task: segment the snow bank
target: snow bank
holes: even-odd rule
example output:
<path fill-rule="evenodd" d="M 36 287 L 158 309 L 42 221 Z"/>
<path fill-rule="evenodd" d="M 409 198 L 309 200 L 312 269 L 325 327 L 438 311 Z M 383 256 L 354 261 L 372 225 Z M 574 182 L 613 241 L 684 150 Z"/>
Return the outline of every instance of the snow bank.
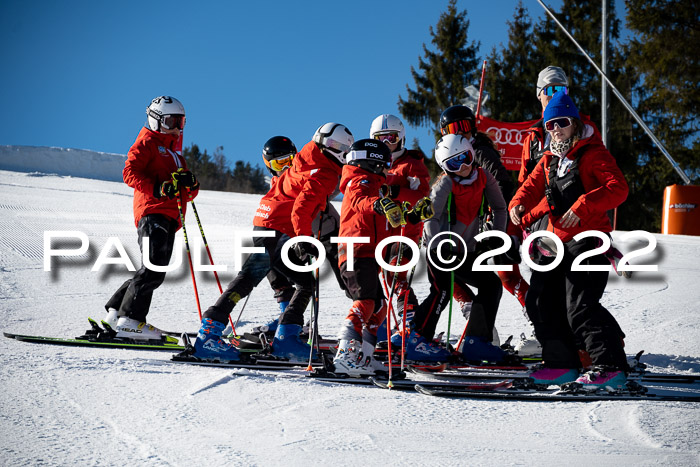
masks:
<path fill-rule="evenodd" d="M 19 172 L 35 172 L 85 178 L 108 181 L 122 181 L 122 172 L 127 155 L 107 153 L 78 149 L 70 149 L 50 147 L 2 145 L 0 149 L 0 169 Z"/>

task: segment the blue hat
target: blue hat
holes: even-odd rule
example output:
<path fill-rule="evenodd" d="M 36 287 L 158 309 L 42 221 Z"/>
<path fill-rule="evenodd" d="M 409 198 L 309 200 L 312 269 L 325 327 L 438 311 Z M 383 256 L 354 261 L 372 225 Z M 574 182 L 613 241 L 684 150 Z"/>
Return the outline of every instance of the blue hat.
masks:
<path fill-rule="evenodd" d="M 557 91 L 554 95 L 543 112 L 543 120 L 546 122 L 554 118 L 563 117 L 573 117 L 580 119 L 578 111 L 575 105 L 569 96 L 564 91 Z"/>

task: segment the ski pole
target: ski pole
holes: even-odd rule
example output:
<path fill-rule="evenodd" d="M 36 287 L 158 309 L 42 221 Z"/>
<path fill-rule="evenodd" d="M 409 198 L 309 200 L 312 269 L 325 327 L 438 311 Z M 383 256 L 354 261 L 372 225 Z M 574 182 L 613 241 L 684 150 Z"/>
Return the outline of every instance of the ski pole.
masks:
<path fill-rule="evenodd" d="M 466 335 L 466 334 L 469 321 L 467 318 L 464 329 L 457 344 L 456 349 L 459 349 L 460 346 Z"/>
<path fill-rule="evenodd" d="M 322 361 L 325 370 L 326 364 L 325 359 L 321 356 L 320 349 L 320 345 L 318 337 L 318 317 L 319 313 L 320 275 L 319 276 L 320 265 L 317 265 L 314 275 L 314 287 L 312 296 L 313 300 L 312 320 L 310 328 L 310 350 L 309 363 L 306 370 L 310 372 L 313 370 L 312 365 L 314 345 L 316 348 L 317 354 Z M 324 211 L 319 212 L 319 224 L 316 237 L 320 242 L 323 220 L 323 215 Z M 326 205 L 330 201 L 326 198 Z"/>
<path fill-rule="evenodd" d="M 182 202 L 181 200 L 183 193 L 178 191 L 177 196 L 177 204 L 184 237 L 186 246 L 186 248 L 194 290 L 199 316 L 200 322 L 202 319 L 202 313 L 201 308 L 196 282 L 193 266 L 187 234 L 185 224 L 185 219 L 182 207 Z"/>
<path fill-rule="evenodd" d="M 454 288 L 454 270 L 450 270 L 450 290 L 449 301 L 448 320 L 447 331 L 446 344 L 446 348 L 449 345 L 450 339 L 451 322 L 452 314 L 452 307 Z M 451 210 L 452 192 L 449 193 L 448 200 L 448 209 L 447 207 L 448 215 L 448 232 L 452 233 L 451 232 L 452 219 L 451 218 Z M 450 253 L 452 252 L 452 248 L 450 243 Z"/>
<path fill-rule="evenodd" d="M 406 326 L 407 313 L 406 309 L 406 305 L 408 301 L 411 289 L 412 281 L 415 273 L 416 265 L 414 265 L 411 270 L 410 274 L 407 281 L 406 290 L 404 293 L 404 312 L 402 318 L 402 341 L 401 364 L 401 369 L 403 372 L 404 368 L 405 355 L 406 335 L 407 331 Z M 423 239 L 422 234 L 418 244 L 419 256 L 422 245 Z"/>
<path fill-rule="evenodd" d="M 210 263 L 213 267 L 214 263 L 213 258 L 206 238 L 204 232 L 203 227 L 201 222 L 193 199 L 191 193 L 188 188 L 189 200 L 192 207 L 203 241 Z M 223 294 L 223 291 L 219 277 L 216 270 L 213 271 L 218 287 L 220 294 Z M 235 336 L 236 334 L 235 326 L 232 319 L 229 314 L 229 321 L 232 327 L 232 331 Z"/>
<path fill-rule="evenodd" d="M 388 297 L 387 324 L 387 348 L 389 360 L 389 367 L 388 372 L 389 374 L 387 386 L 391 389 L 393 387 L 392 378 L 392 364 L 391 341 L 391 318 L 393 311 L 393 297 L 397 282 L 397 272 L 394 272 L 391 289 Z M 402 258 L 403 249 L 400 244 L 397 256 L 397 266 L 400 266 Z M 403 236 L 405 227 L 405 222 L 401 227 L 401 236 Z"/>

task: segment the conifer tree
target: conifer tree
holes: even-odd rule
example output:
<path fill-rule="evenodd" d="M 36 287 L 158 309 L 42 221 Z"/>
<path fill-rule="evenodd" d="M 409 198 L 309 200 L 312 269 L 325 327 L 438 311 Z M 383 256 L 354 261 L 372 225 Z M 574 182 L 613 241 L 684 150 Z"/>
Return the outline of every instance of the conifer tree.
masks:
<path fill-rule="evenodd" d="M 478 84 L 478 64 L 477 55 L 480 43 L 468 40 L 468 31 L 469 23 L 466 10 L 458 12 L 456 6 L 456 0 L 450 0 L 446 12 L 442 13 L 435 28 L 430 27 L 431 41 L 436 50 L 431 50 L 423 43 L 423 57 L 419 59 L 418 71 L 412 65 L 411 72 L 415 85 L 415 91 L 407 85 L 407 96 L 405 100 L 399 95 L 398 108 L 405 121 L 414 127 L 430 127 L 438 140 L 440 135 L 439 126 L 439 117 L 443 110 L 449 106 L 458 104 L 466 95 L 465 87 L 472 84 Z M 431 158 L 426 160 L 432 173 L 435 173 L 435 162 Z"/>
<path fill-rule="evenodd" d="M 485 80 L 485 89 L 490 93 L 489 105 L 493 119 L 509 122 L 525 121 L 540 118 L 540 104 L 536 97 L 536 85 L 538 72 L 546 66 L 544 57 L 532 47 L 533 35 L 533 25 L 530 19 L 527 9 L 520 0 L 516 7 L 512 20 L 507 22 L 509 28 L 507 45 L 500 50 L 494 47 L 488 58 L 488 62 Z"/>

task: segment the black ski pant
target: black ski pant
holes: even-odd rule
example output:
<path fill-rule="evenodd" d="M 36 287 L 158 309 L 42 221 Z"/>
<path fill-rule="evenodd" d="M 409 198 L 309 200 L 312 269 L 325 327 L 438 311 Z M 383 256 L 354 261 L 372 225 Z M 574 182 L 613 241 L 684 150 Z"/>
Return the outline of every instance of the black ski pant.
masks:
<path fill-rule="evenodd" d="M 599 303 L 608 280 L 608 271 L 571 271 L 572 263 L 577 256 L 596 247 L 594 239 L 586 239 L 579 242 L 569 242 L 565 245 L 563 261 L 553 270 L 545 272 L 533 271 L 529 290 L 526 299 L 526 309 L 535 329 L 535 334 L 542 347 L 543 359 L 546 366 L 554 368 L 580 368 L 581 364 L 577 350 L 581 344 L 589 354 L 593 364 L 618 369 L 628 368 L 621 338 L 623 334 L 616 319 Z M 608 265 L 609 261 L 602 254 L 581 261 L 582 265 Z"/>
<path fill-rule="evenodd" d="M 166 273 L 153 271 L 142 264 L 141 268 L 137 271 L 134 277 L 122 284 L 105 305 L 105 309 L 114 308 L 118 310 L 118 316 L 126 316 L 138 321 L 145 321 L 150 307 L 153 291 L 161 285 L 165 278 Z M 139 248 L 143 255 L 142 241 L 144 237 L 149 237 L 149 259 L 152 264 L 158 266 L 168 266 L 172 254 L 175 236 L 178 229 L 178 222 L 159 214 L 148 214 L 140 219 L 137 228 Z"/>
<path fill-rule="evenodd" d="M 241 270 L 219 298 L 216 303 L 205 311 L 203 317 L 224 323 L 228 321 L 228 317 L 236 304 L 241 299 L 249 295 L 252 291 L 271 270 L 284 277 L 294 285 L 295 289 L 284 312 L 280 317 L 279 324 L 304 324 L 303 314 L 312 296 L 314 284 L 314 278 L 312 272 L 300 272 L 292 270 L 283 263 L 281 257 L 281 250 L 285 242 L 289 240 L 288 236 L 278 231 L 261 227 L 254 227 L 255 231 L 271 231 L 275 233 L 275 237 L 255 237 L 253 244 L 257 247 L 264 247 L 267 254 L 252 254 L 246 261 Z M 290 249 L 290 258 L 296 265 L 301 263 Z"/>
<path fill-rule="evenodd" d="M 466 335 L 480 337 L 491 343 L 493 337 L 493 329 L 502 294 L 502 288 L 501 281 L 495 273 L 490 271 L 472 271 L 473 261 L 479 255 L 471 251 L 462 265 L 454 271 L 454 281 L 466 290 L 468 285 L 477 288 L 477 293 L 474 298 L 469 319 L 466 330 Z M 438 255 L 433 252 L 430 257 L 435 263 L 428 261 L 428 270 L 431 280 L 430 294 L 418 307 L 413 322 L 413 330 L 428 340 L 432 340 L 438 322 L 442 312 L 451 300 L 451 285 L 452 277 L 450 272 L 441 270 L 437 266 L 446 269 L 450 263 L 440 263 Z"/>

